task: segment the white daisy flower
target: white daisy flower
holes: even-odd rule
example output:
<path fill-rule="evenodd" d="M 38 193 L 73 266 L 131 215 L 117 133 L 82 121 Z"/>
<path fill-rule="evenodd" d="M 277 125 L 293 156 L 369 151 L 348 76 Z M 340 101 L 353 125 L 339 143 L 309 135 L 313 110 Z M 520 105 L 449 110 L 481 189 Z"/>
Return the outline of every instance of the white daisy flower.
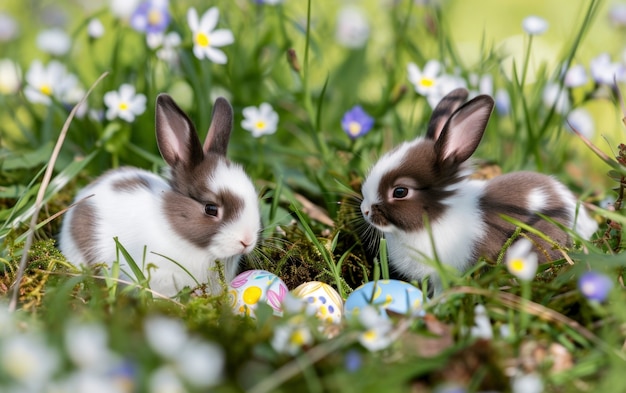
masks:
<path fill-rule="evenodd" d="M 17 22 L 12 16 L 5 12 L 0 12 L 0 42 L 7 42 L 12 40 L 18 36 L 19 32 L 19 27 Z"/>
<path fill-rule="evenodd" d="M 6 95 L 13 94 L 17 93 L 20 87 L 21 79 L 21 70 L 18 64 L 12 60 L 8 59 L 0 59 L 0 94 Z"/>
<path fill-rule="evenodd" d="M 595 82 L 599 84 L 612 86 L 615 79 L 618 82 L 626 81 L 626 66 L 617 62 L 612 62 L 609 53 L 602 53 L 590 61 L 590 72 Z"/>
<path fill-rule="evenodd" d="M 538 16 L 529 16 L 525 18 L 522 22 L 522 26 L 525 32 L 530 35 L 540 35 L 546 32 L 548 28 L 548 22 L 544 19 Z"/>
<path fill-rule="evenodd" d="M 366 44 L 370 33 L 370 27 L 367 17 L 361 8 L 354 6 L 346 6 L 339 11 L 337 19 L 337 25 L 335 35 L 337 42 L 342 45 L 349 48 L 361 48 Z"/>
<path fill-rule="evenodd" d="M 253 106 L 247 107 L 243 109 L 244 120 L 242 120 L 241 127 L 251 132 L 254 137 L 258 137 L 275 133 L 277 129 L 279 118 L 278 114 L 273 109 L 269 103 L 262 103 L 258 108 Z"/>
<path fill-rule="evenodd" d="M 530 281 L 534 279 L 538 266 L 538 258 L 536 253 L 531 251 L 532 243 L 527 238 L 522 238 L 514 243 L 507 251 L 505 260 L 508 271 L 522 281 Z"/>
<path fill-rule="evenodd" d="M 71 40 L 68 34 L 64 31 L 55 27 L 54 29 L 44 30 L 39 33 L 36 40 L 37 46 L 39 49 L 47 53 L 57 56 L 61 56 L 65 54 L 70 50 L 71 44 Z"/>
<path fill-rule="evenodd" d="M 449 93 L 455 89 L 460 88 L 467 88 L 467 84 L 465 80 L 461 77 L 457 75 L 444 74 L 444 75 L 439 76 L 433 88 L 426 97 L 428 102 L 430 106 L 434 109 L 439 102 Z"/>
<path fill-rule="evenodd" d="M 213 7 L 208 10 L 199 18 L 195 8 L 190 8 L 187 13 L 187 20 L 193 36 L 193 53 L 198 59 L 202 59 L 206 58 L 218 64 L 227 64 L 227 59 L 226 54 L 221 50 L 217 48 L 234 43 L 234 37 L 231 31 L 226 29 L 215 29 L 217 25 L 219 17 L 219 11 L 217 7 Z"/>
<path fill-rule="evenodd" d="M 493 328 L 485 307 L 480 304 L 475 306 L 474 313 L 474 326 L 471 327 L 470 332 L 472 337 L 481 339 L 490 340 L 493 338 Z"/>
<path fill-rule="evenodd" d="M 221 381 L 225 363 L 225 357 L 222 349 L 216 344 L 195 339 L 190 339 L 182 348 L 178 348 L 175 362 L 176 368 L 184 379 L 193 385 L 198 388 L 206 388 L 217 384 Z M 163 341 L 163 336 L 159 338 Z"/>
<path fill-rule="evenodd" d="M 72 323 L 66 328 L 65 335 L 65 345 L 67 353 L 74 364 L 83 369 L 96 370 L 105 370 L 112 362 L 114 357 L 108 346 L 108 333 L 102 325 L 96 324 L 86 324 Z"/>
<path fill-rule="evenodd" d="M 288 354 L 293 356 L 300 352 L 304 347 L 312 344 L 314 340 L 311 331 L 305 324 L 290 322 L 286 324 L 282 325 L 276 327 L 271 342 L 272 347 L 278 352 Z"/>
<path fill-rule="evenodd" d="M 436 60 L 429 60 L 424 66 L 422 71 L 415 63 L 409 63 L 407 67 L 409 81 L 413 84 L 416 92 L 421 95 L 428 96 L 437 88 L 438 79 L 442 69 L 442 66 L 440 62 Z"/>
<path fill-rule="evenodd" d="M 373 306 L 366 306 L 361 311 L 358 316 L 361 323 L 365 329 L 358 337 L 360 343 L 367 349 L 372 352 L 378 351 L 386 348 L 393 343 L 393 339 L 390 334 L 393 326 L 391 320 L 384 318 Z"/>
<path fill-rule="evenodd" d="M 186 344 L 189 338 L 185 325 L 179 320 L 163 316 L 154 316 L 145 320 L 144 325 L 144 331 L 149 345 L 159 355 L 167 359 L 171 359 L 175 358 L 180 349 Z M 167 341 L 162 338 L 167 336 Z"/>
<path fill-rule="evenodd" d="M 148 391 L 152 393 L 185 393 L 188 391 L 183 383 L 176 373 L 171 367 L 163 366 L 152 373 L 148 382 L 149 389 Z"/>
<path fill-rule="evenodd" d="M 48 105 L 52 102 L 52 97 L 60 100 L 64 97 L 66 93 L 74 88 L 78 85 L 78 80 L 75 75 L 69 74 L 63 64 L 55 60 L 50 61 L 46 67 L 38 60 L 34 60 L 26 74 L 25 79 L 27 84 L 24 90 L 24 94 L 29 101 L 33 103 L 40 103 Z"/>
<path fill-rule="evenodd" d="M 95 39 L 97 39 L 103 36 L 105 31 L 104 27 L 101 21 L 97 18 L 92 18 L 89 22 L 87 26 L 87 32 L 90 38 Z"/>
<path fill-rule="evenodd" d="M 0 358 L 1 365 L 5 374 L 24 385 L 33 388 L 35 391 L 44 387 L 48 382 L 60 364 L 60 360 L 57 353 L 47 346 L 42 337 L 31 334 L 16 335 L 5 341 L 1 349 Z"/>
<path fill-rule="evenodd" d="M 146 111 L 146 96 L 142 94 L 136 94 L 135 87 L 129 84 L 122 84 L 118 91 L 113 91 L 107 92 L 104 96 L 104 102 L 107 108 L 106 117 L 108 120 L 112 120 L 118 117 L 128 122 L 133 122 L 136 116 L 140 115 Z"/>

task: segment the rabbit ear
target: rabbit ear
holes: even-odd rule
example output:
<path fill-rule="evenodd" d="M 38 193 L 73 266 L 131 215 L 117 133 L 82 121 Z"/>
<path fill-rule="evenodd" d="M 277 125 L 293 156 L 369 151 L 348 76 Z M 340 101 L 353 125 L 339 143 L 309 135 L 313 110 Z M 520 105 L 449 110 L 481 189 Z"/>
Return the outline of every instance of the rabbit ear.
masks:
<path fill-rule="evenodd" d="M 457 88 L 442 98 L 433 111 L 427 129 L 426 138 L 434 140 L 438 139 L 447 121 L 451 116 L 467 99 L 468 95 L 468 91 L 463 88 Z"/>
<path fill-rule="evenodd" d="M 180 109 L 169 95 L 165 94 L 159 94 L 156 103 L 156 134 L 158 147 L 165 161 L 172 167 L 181 162 L 186 166 L 194 166 L 198 164 L 203 160 L 204 156 L 201 144 L 194 126 L 186 114 Z"/>
<path fill-rule="evenodd" d="M 233 125 L 233 110 L 228 100 L 222 97 L 218 97 L 214 104 L 211 123 L 208 132 L 203 148 L 206 153 L 210 152 L 225 156 L 227 149 Z"/>
<path fill-rule="evenodd" d="M 445 124 L 435 144 L 435 150 L 440 163 L 446 162 L 461 163 L 467 160 L 474 152 L 477 148 L 481 140 L 487 125 L 494 106 L 494 102 L 492 98 L 486 95 L 480 95 L 468 102 L 455 111 Z"/>

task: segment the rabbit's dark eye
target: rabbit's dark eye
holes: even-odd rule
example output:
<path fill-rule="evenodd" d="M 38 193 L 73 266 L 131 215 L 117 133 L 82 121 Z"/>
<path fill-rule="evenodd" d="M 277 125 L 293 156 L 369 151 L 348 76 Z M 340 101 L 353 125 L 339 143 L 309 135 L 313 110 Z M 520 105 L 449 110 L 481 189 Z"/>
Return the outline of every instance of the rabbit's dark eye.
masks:
<path fill-rule="evenodd" d="M 395 187 L 393 191 L 393 198 L 397 199 L 401 199 L 406 197 L 407 196 L 409 191 L 407 187 Z"/>
<path fill-rule="evenodd" d="M 214 204 L 206 204 L 205 207 L 205 213 L 206 215 L 216 217 L 218 214 L 218 206 Z"/>

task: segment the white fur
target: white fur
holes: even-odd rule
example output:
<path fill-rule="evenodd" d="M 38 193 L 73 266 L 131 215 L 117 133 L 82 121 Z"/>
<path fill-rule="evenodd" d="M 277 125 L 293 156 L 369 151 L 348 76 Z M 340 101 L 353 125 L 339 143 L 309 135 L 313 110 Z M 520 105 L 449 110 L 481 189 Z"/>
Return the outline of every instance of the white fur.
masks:
<path fill-rule="evenodd" d="M 540 188 L 534 188 L 529 191 L 528 196 L 527 209 L 531 212 L 539 212 L 543 210 L 546 206 L 547 198 L 548 200 L 548 195 L 545 191 Z"/>
<path fill-rule="evenodd" d="M 218 167 L 214 178 L 208 180 L 212 189 L 228 188 L 244 199 L 244 210 L 237 220 L 223 228 L 209 247 L 201 248 L 181 237 L 175 232 L 162 212 L 163 196 L 170 188 L 166 181 L 156 175 L 142 170 L 126 168 L 110 172 L 79 192 L 76 201 L 93 194 L 88 200 L 96 209 L 96 238 L 93 245 L 97 251 L 97 259 L 110 266 L 116 259 L 116 249 L 113 238 L 117 237 L 139 266 L 143 264 L 144 246 L 147 246 L 143 271 L 146 276 L 150 275 L 150 288 L 166 296 L 173 296 L 186 286 L 195 287 L 197 282 L 209 284 L 211 293 L 220 293 L 218 275 L 215 269 L 215 260 L 219 259 L 224 266 L 226 280 L 230 281 L 236 273 L 240 255 L 249 252 L 256 244 L 256 237 L 260 227 L 260 217 L 254 187 L 241 168 L 235 166 L 228 168 L 223 164 Z M 74 213 L 70 209 L 64 220 L 60 236 L 60 249 L 69 260 L 82 265 L 85 259 L 72 237 L 70 224 Z M 141 188 L 128 192 L 117 192 L 112 189 L 112 182 L 138 174 L 149 180 L 152 190 Z M 134 277 L 130 267 L 120 255 L 121 267 L 130 279 Z M 173 262 L 155 254 L 161 254 L 176 261 L 189 271 L 195 280 Z M 250 248 L 243 251 L 240 238 L 251 244 Z M 156 265 L 156 269 L 147 269 L 150 264 Z"/>
<path fill-rule="evenodd" d="M 362 193 L 363 197 L 362 210 L 365 209 L 369 211 L 371 209 L 371 205 L 382 202 L 378 193 L 378 187 L 383 176 L 394 168 L 396 168 L 405 156 L 408 150 L 421 142 L 424 138 L 419 138 L 411 142 L 404 142 L 395 149 L 383 155 L 372 169 L 371 169 L 362 186 Z"/>
<path fill-rule="evenodd" d="M 590 239 L 593 234 L 598 230 L 598 223 L 591 217 L 587 211 L 577 200 L 570 190 L 564 185 L 554 179 L 554 186 L 557 193 L 559 195 L 563 198 L 563 202 L 566 206 L 566 208 L 571 215 L 570 222 L 572 223 L 570 228 L 582 238 L 586 240 Z"/>
<path fill-rule="evenodd" d="M 420 280 L 427 276 L 432 276 L 436 291 L 441 289 L 436 268 L 434 267 L 435 259 L 431 241 L 434 241 L 437 257 L 441 263 L 458 271 L 464 271 L 470 262 L 474 245 L 486 234 L 486 225 L 482 219 L 482 214 L 478 206 L 479 200 L 483 193 L 485 184 L 483 181 L 467 180 L 456 185 L 464 192 L 456 194 L 445 202 L 448 208 L 444 215 L 434 222 L 430 223 L 431 233 L 425 230 L 407 233 L 398 228 L 394 228 L 388 231 L 384 231 L 388 246 L 390 259 L 397 270 L 411 280 Z"/>

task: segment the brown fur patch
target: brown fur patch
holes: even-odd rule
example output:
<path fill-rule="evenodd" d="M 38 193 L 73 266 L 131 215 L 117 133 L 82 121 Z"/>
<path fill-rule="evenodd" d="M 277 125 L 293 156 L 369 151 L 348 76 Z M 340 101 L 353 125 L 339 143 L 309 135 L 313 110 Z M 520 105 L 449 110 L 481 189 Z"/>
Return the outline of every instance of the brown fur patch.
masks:
<path fill-rule="evenodd" d="M 166 216 L 176 232 L 181 236 L 199 247 L 207 247 L 223 225 L 233 221 L 241 214 L 244 204 L 243 199 L 227 190 L 209 190 L 208 182 L 215 170 L 216 162 L 221 159 L 230 164 L 221 155 L 213 158 L 207 159 L 191 171 L 180 166 L 173 169 L 172 191 L 167 192 L 164 198 L 164 208 Z M 210 216 L 205 214 L 205 206 L 208 202 L 218 206 L 219 212 L 217 217 Z"/>
<path fill-rule="evenodd" d="M 372 205 L 371 219 L 374 224 L 383 225 L 390 223 L 397 227 L 406 231 L 416 231 L 424 228 L 423 215 L 427 215 L 430 222 L 435 222 L 446 210 L 446 206 L 442 203 L 455 192 L 445 189 L 463 179 L 458 174 L 459 165 L 443 166 L 436 165 L 436 154 L 434 148 L 434 142 L 430 140 L 423 140 L 407 151 L 400 164 L 397 168 L 386 173 L 381 179 L 378 191 L 382 203 Z M 415 184 L 411 186 L 414 190 L 413 198 L 394 199 L 391 194 L 394 187 L 401 185 L 405 187 L 410 185 L 396 183 L 403 178 L 410 178 Z"/>
<path fill-rule="evenodd" d="M 483 241 L 480 248 L 480 254 L 488 259 L 495 261 L 504 243 L 514 234 L 516 227 L 499 216 L 505 215 L 529 225 L 545 234 L 560 245 L 567 247 L 571 245 L 571 241 L 568 235 L 555 225 L 545 220 L 537 214 L 528 210 L 529 192 L 534 189 L 540 188 L 547 198 L 544 208 L 539 213 L 549 217 L 567 227 L 571 226 L 571 215 L 563 205 L 562 199 L 557 193 L 553 186 L 553 180 L 547 176 L 531 172 L 517 172 L 497 177 L 488 183 L 485 194 L 481 199 L 480 206 L 485 213 L 484 218 L 488 226 L 488 232 Z M 562 258 L 561 254 L 548 243 L 534 235 L 529 235 L 537 249 L 540 262 Z"/>
<path fill-rule="evenodd" d="M 142 175 L 138 173 L 136 176 L 123 179 L 113 182 L 111 186 L 114 191 L 123 192 L 131 192 L 141 188 L 150 189 L 150 185 L 149 180 Z"/>
<path fill-rule="evenodd" d="M 102 262 L 96 260 L 97 254 L 93 247 L 96 241 L 96 223 L 98 219 L 95 209 L 91 201 L 85 200 L 74 207 L 73 210 L 70 223 L 71 233 L 73 239 L 84 258 L 86 263 L 91 263 Z"/>

